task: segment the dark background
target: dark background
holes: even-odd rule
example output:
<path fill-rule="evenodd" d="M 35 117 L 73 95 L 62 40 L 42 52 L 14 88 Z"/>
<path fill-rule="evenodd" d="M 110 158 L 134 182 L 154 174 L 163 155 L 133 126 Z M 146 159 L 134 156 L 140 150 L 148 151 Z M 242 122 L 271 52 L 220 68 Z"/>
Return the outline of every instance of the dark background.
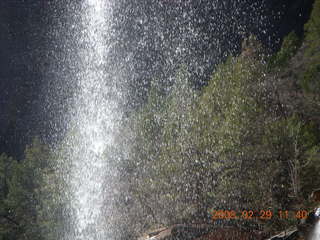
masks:
<path fill-rule="evenodd" d="M 206 84 L 215 65 L 225 58 L 228 54 L 237 54 L 240 50 L 241 39 L 253 33 L 263 42 L 270 52 L 277 50 L 283 37 L 293 30 L 302 36 L 303 32 L 303 26 L 309 16 L 313 0 L 258 0 L 254 1 L 246 0 L 239 1 L 181 0 L 118 0 L 114 9 L 113 36 L 114 46 L 110 54 L 110 67 L 125 69 L 122 77 L 126 79 L 129 95 L 126 105 L 128 109 L 133 109 L 140 105 L 145 99 L 150 82 L 154 78 L 159 79 L 160 83 L 170 85 L 169 79 L 181 65 L 186 65 L 191 73 L 193 82 L 196 87 L 200 87 Z M 45 1 L 41 0 L 0 0 L 0 151 L 20 159 L 24 148 L 31 138 L 38 135 L 50 140 L 50 135 L 59 135 L 59 130 L 62 126 L 55 128 L 50 127 L 55 118 L 54 109 L 46 110 L 44 96 L 47 88 L 48 70 L 53 61 L 61 61 L 64 47 L 56 41 L 60 33 L 62 37 L 67 33 L 57 32 L 53 38 L 53 30 L 58 19 L 61 24 L 72 12 L 70 1 L 64 0 Z"/>

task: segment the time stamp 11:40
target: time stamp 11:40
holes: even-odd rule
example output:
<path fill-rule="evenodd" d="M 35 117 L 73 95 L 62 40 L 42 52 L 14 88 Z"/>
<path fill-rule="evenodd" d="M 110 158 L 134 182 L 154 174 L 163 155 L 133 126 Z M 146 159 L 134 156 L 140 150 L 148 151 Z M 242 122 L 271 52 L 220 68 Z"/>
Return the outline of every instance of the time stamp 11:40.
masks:
<path fill-rule="evenodd" d="M 281 219 L 287 219 L 291 218 L 300 219 L 306 219 L 308 216 L 308 211 L 304 210 L 295 211 L 293 212 L 285 210 L 280 210 L 276 212 L 269 210 L 261 210 L 257 211 L 249 210 L 236 211 L 232 210 L 215 210 L 211 211 L 211 217 L 213 221 L 218 220 L 222 220 L 222 219 L 226 220 L 239 219 L 249 220 L 254 219 L 269 220 L 273 218 L 273 217 L 277 217 Z"/>

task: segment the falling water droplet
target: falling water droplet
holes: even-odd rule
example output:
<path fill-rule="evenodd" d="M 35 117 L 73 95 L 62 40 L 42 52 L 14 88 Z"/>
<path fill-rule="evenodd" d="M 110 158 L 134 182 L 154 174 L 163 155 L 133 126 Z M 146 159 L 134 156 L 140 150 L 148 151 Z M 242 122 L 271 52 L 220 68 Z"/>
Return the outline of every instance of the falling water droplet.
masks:
<path fill-rule="evenodd" d="M 320 238 L 320 221 L 318 221 L 315 226 L 311 236 L 310 240 L 319 240 Z"/>
<path fill-rule="evenodd" d="M 118 109 L 118 98 L 119 92 L 106 72 L 108 52 L 108 42 L 106 38 L 110 30 L 108 23 L 112 9 L 110 1 L 101 0 L 85 0 L 80 6 L 74 8 L 77 12 L 71 13 L 79 16 L 80 21 L 71 23 L 69 28 L 77 30 L 70 41 L 73 43 L 72 50 L 64 53 L 73 52 L 69 67 L 75 68 L 69 79 L 65 78 L 64 86 L 74 86 L 72 100 L 66 104 L 68 108 L 65 126 L 69 133 L 63 143 L 66 147 L 65 162 L 61 167 L 66 183 L 65 191 L 67 196 L 69 209 L 65 209 L 71 224 L 64 233 L 65 240 L 100 240 L 113 239 L 109 219 L 112 213 L 106 209 L 112 209 L 110 202 L 106 197 L 107 193 L 112 191 L 110 182 L 107 187 L 105 182 L 114 177 L 114 171 L 110 169 L 110 166 L 106 152 L 113 145 L 115 128 L 120 117 Z"/>

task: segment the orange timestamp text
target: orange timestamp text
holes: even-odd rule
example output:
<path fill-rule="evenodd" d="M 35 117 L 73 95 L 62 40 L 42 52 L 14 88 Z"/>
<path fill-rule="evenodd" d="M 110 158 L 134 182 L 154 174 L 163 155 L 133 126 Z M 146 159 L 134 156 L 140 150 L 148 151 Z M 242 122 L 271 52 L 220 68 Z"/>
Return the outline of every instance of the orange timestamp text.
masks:
<path fill-rule="evenodd" d="M 261 210 L 257 211 L 251 210 L 244 210 L 240 211 L 230 210 L 215 210 L 211 211 L 211 218 L 213 221 L 221 219 L 228 220 L 236 219 L 251 220 L 255 219 L 266 220 L 270 220 L 275 217 L 277 217 L 281 219 L 287 219 L 291 218 L 300 219 L 306 219 L 308 216 L 308 211 L 304 210 L 294 211 L 294 212 L 286 210 L 280 210 L 276 212 L 275 212 L 271 210 Z"/>

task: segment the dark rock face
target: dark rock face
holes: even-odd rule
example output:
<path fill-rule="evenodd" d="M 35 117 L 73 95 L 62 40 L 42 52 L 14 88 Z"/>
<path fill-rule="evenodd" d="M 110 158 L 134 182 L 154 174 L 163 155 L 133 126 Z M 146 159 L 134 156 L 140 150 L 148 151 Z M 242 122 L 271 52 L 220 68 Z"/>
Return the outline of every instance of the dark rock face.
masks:
<path fill-rule="evenodd" d="M 139 238 L 139 240 L 223 240 L 262 240 L 263 236 L 260 232 L 254 231 L 246 231 L 233 227 L 214 227 L 208 224 L 178 224 L 167 228 L 163 228 L 152 232 L 148 234 L 144 237 Z"/>

